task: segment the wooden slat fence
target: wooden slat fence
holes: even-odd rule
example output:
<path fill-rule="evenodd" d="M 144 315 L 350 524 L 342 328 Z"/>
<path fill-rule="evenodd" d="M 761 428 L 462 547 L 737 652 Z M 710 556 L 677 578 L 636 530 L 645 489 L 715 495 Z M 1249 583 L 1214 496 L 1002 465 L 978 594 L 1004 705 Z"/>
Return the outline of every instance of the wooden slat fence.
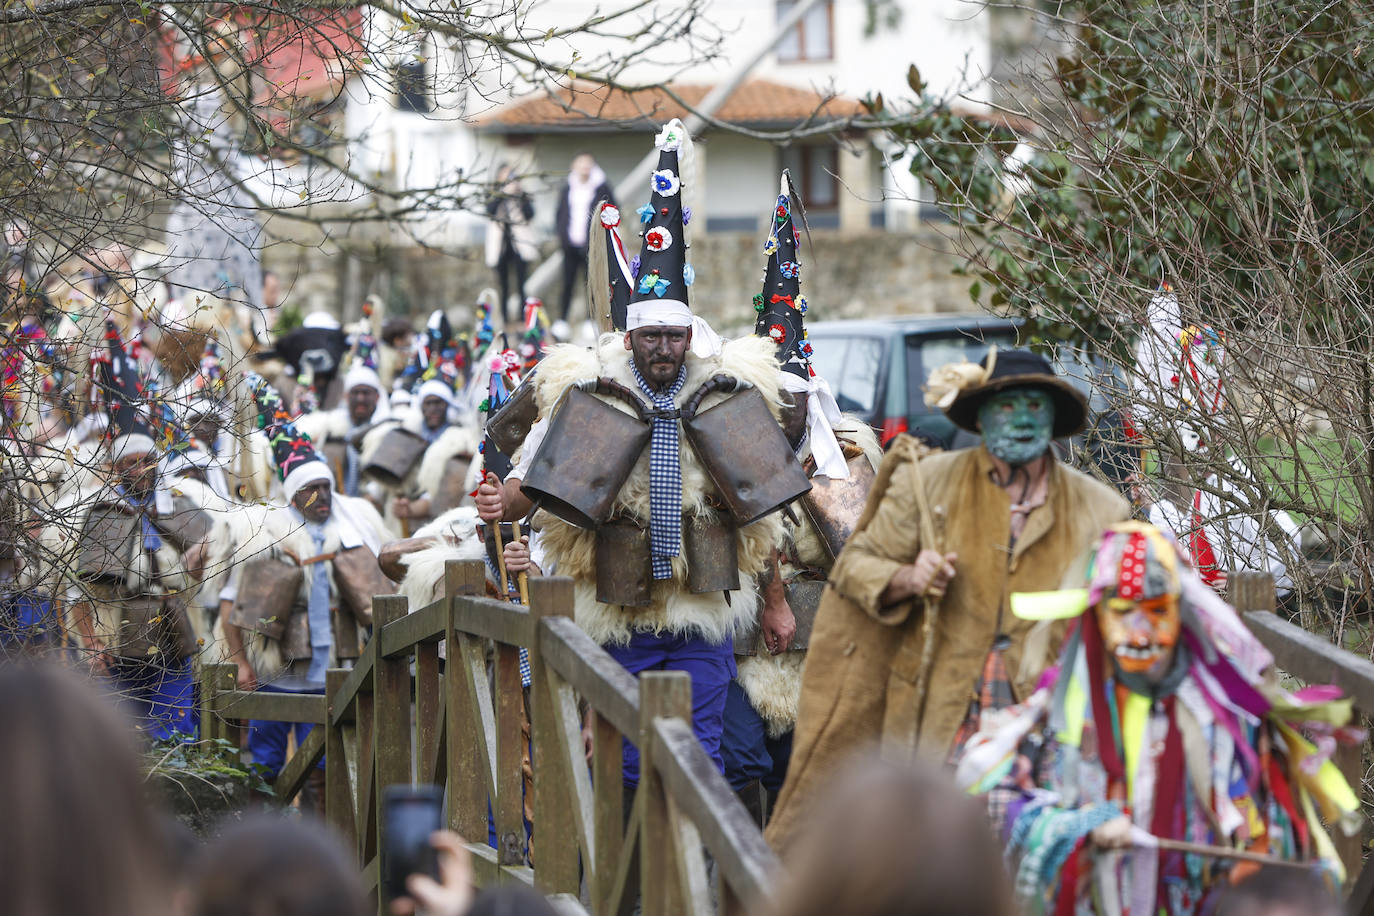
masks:
<path fill-rule="evenodd" d="M 690 678 L 683 672 L 647 672 L 636 680 L 571 621 L 572 581 L 556 577 L 531 580 L 529 609 L 484 596 L 485 572 L 481 561 L 449 563 L 443 598 L 412 613 L 400 596 L 379 596 L 374 603 L 375 632 L 353 670 L 330 670 L 325 697 L 236 691 L 233 666 L 205 666 L 202 673 L 202 727 L 207 737 L 233 738 L 242 721 L 255 718 L 320 724 L 286 764 L 274 787 L 281 800 L 293 799 L 322 755 L 326 753 L 326 817 L 350 842 L 373 894 L 378 882 L 379 804 L 382 787 L 399 783 L 432 783 L 446 787 L 447 824 L 468 840 L 479 885 L 518 880 L 595 914 L 628 914 L 640 898 L 645 915 L 738 913 L 769 899 L 777 861 L 761 834 L 692 733 Z M 1374 715 L 1374 665 L 1277 616 L 1271 577 L 1238 572 L 1229 578 L 1229 598 L 1288 675 L 1307 683 L 1335 683 L 1351 696 L 1361 718 Z M 1335 839 L 1351 876 L 1348 912 L 1374 916 L 1374 869 L 1363 869 L 1362 837 Z M 534 770 L 532 862 L 525 863 L 524 722 L 529 721 Z M 640 785 L 631 797 L 621 788 L 622 739 L 629 737 L 642 754 Z M 1365 748 L 1340 749 L 1336 761 L 1353 785 L 1365 789 Z M 522 690 L 519 649 L 527 649 L 532 685 Z M 497 841 L 487 845 L 489 809 Z"/>
<path fill-rule="evenodd" d="M 742 911 L 768 899 L 777 862 L 757 827 L 692 734 L 690 677 L 682 672 L 647 672 L 636 680 L 572 622 L 572 581 L 555 577 L 530 580 L 528 609 L 484 596 L 485 573 L 481 561 L 449 563 L 443 598 L 412 613 L 400 596 L 379 596 L 374 603 L 374 634 L 353 669 L 328 671 L 325 697 L 235 691 L 233 666 L 205 666 L 202 675 L 203 728 L 207 737 L 232 737 L 241 722 L 255 717 L 318 724 L 283 769 L 274 788 L 283 801 L 295 797 L 322 753 L 326 755 L 326 817 L 349 841 L 374 896 L 378 884 L 379 800 L 384 786 L 417 782 L 445 786 L 448 825 L 468 840 L 478 884 L 525 881 L 571 908 L 579 901 L 595 914 L 627 914 L 641 897 L 645 916 Z M 524 792 L 525 722 L 529 721 L 533 776 L 531 867 L 525 861 Z M 622 739 L 629 738 L 641 751 L 641 782 L 631 797 L 621 786 Z M 522 690 L 519 649 L 527 649 L 532 685 Z M 496 848 L 487 844 L 489 803 Z"/>

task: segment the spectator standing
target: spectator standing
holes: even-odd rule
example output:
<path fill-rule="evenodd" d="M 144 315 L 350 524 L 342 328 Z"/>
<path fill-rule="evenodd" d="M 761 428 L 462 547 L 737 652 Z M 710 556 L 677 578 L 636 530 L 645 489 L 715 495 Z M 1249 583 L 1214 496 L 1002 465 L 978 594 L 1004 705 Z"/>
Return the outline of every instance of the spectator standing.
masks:
<path fill-rule="evenodd" d="M 565 340 L 568 336 L 566 327 L 572 294 L 577 282 L 579 269 L 585 274 L 588 256 L 588 234 L 591 211 L 603 199 L 615 205 L 614 195 L 604 172 L 589 153 L 580 153 L 573 159 L 568 178 L 560 195 L 555 221 L 563 257 L 563 282 L 559 318 L 565 325 L 554 329 L 555 336 Z"/>
<path fill-rule="evenodd" d="M 0 834 L 0 894 L 4 912 L 24 916 L 130 916 L 168 913 L 172 887 L 168 877 L 167 831 L 147 802 L 141 761 L 130 722 L 98 695 L 90 683 L 53 664 L 0 664 L 0 732 L 6 739 L 0 747 L 0 808 L 6 815 Z"/>
<path fill-rule="evenodd" d="M 496 189 L 487 203 L 487 213 L 490 219 L 485 237 L 485 262 L 495 271 L 500 292 L 503 324 L 509 321 L 508 310 L 511 273 L 515 274 L 516 288 L 519 303 L 524 301 L 528 264 L 539 255 L 531 220 L 534 215 L 534 207 L 529 194 L 523 190 L 514 167 L 509 164 L 502 164 L 497 171 L 495 185 Z M 583 243 L 585 261 L 585 239 Z"/>

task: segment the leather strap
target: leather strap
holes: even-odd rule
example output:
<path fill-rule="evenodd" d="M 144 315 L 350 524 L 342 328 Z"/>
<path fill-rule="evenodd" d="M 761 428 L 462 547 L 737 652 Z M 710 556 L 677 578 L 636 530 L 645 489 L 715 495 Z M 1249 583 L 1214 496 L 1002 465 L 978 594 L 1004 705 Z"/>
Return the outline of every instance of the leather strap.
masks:
<path fill-rule="evenodd" d="M 317 563 L 330 561 L 337 556 L 337 551 L 335 551 L 308 558 L 299 562 L 300 567 L 312 565 Z"/>

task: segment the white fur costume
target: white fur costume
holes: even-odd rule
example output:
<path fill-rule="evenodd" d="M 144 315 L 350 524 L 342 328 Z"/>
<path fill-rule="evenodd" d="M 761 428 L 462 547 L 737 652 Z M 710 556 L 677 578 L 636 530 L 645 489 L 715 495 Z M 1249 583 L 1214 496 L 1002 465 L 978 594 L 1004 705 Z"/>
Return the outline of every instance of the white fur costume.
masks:
<path fill-rule="evenodd" d="M 324 546 L 318 552 L 306 527 L 289 508 L 257 505 L 241 507 L 227 516 L 232 529 L 234 566 L 229 578 L 231 592 L 236 589 L 243 561 L 273 550 L 290 551 L 300 561 L 320 553 L 332 553 L 340 548 L 339 528 L 333 516 L 327 526 Z M 285 671 L 286 665 L 279 642 L 255 631 L 243 630 L 242 635 L 248 659 L 261 682 L 269 682 Z M 366 500 L 333 493 L 334 504 L 345 503 L 352 518 L 368 526 L 385 541 L 385 530 L 379 514 Z M 311 576 L 306 574 L 296 600 L 302 609 L 308 604 Z M 223 647 L 224 614 L 215 625 L 215 644 Z M 338 589 L 333 577 L 331 564 L 330 588 L 331 604 L 338 605 Z M 337 648 L 331 640 L 330 667 L 338 667 Z"/>
<path fill-rule="evenodd" d="M 769 738 L 779 738 L 794 727 L 800 695 L 802 671 L 806 656 L 805 650 L 785 652 L 776 656 L 764 653 L 737 657 L 738 680 L 752 706 L 764 720 Z M 798 506 L 798 526 L 785 519 L 786 539 L 780 571 L 785 580 L 793 570 L 790 560 L 792 556 L 805 566 L 829 570 L 833 563 L 810 517 Z M 833 429 L 848 457 L 852 448 L 859 448 L 876 470 L 882 458 L 882 449 L 872 429 L 859 418 L 845 415 Z M 804 445 L 800 458 L 804 461 L 809 454 L 809 446 Z"/>
<path fill-rule="evenodd" d="M 651 606 L 640 608 L 605 605 L 596 600 L 595 533 L 569 524 L 541 510 L 535 518 L 547 556 L 554 562 L 558 573 L 574 579 L 574 619 L 591 638 L 601 644 L 627 645 L 634 631 L 693 633 L 713 643 L 721 643 L 754 616 L 758 598 L 754 580 L 783 534 L 780 513 L 774 513 L 737 531 L 740 590 L 731 593 L 729 604 L 721 592 L 693 594 L 685 590 L 686 555 L 673 558 L 673 579 L 653 582 Z M 595 351 L 568 345 L 555 346 L 538 366 L 536 396 L 540 417 L 547 417 L 565 391 L 577 381 L 605 376 L 638 392 L 623 334 L 603 334 Z M 719 356 L 704 359 L 688 354 L 686 380 L 675 401 L 680 407 L 704 382 L 721 373 L 742 379 L 759 388 L 775 415 L 781 402 L 774 343 L 750 336 L 727 344 Z M 689 516 L 718 517 L 707 501 L 718 493 L 679 428 L 683 514 Z M 651 448 L 646 447 L 617 497 L 615 509 L 647 521 L 650 517 L 649 461 Z M 703 410 L 729 397 L 716 391 L 702 401 Z M 602 398 L 616 409 L 629 413 L 629 407 L 618 399 Z"/>

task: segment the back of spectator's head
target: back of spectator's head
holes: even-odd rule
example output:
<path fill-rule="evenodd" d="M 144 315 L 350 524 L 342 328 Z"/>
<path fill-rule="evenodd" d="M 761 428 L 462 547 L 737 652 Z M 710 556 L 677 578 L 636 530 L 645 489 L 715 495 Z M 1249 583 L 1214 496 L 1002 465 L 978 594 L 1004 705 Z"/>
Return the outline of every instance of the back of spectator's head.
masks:
<path fill-rule="evenodd" d="M 0 834 L 0 896 L 6 912 L 23 916 L 60 913 L 66 916 L 120 916 L 164 911 L 170 891 L 167 883 L 166 832 L 158 815 L 146 801 L 140 755 L 132 726 L 89 682 L 50 661 L 0 663 L 0 812 L 5 812 Z"/>
<path fill-rule="evenodd" d="M 857 759 L 840 773 L 824 796 L 812 800 L 818 809 L 785 867 L 773 913 L 783 916 L 828 916 L 835 913 L 862 916 L 1009 916 L 1014 910 L 999 847 L 988 824 L 985 811 L 957 789 L 943 771 L 925 762 L 902 767 L 879 760 L 875 748 Z"/>
<path fill-rule="evenodd" d="M 1224 891 L 1217 901 L 1216 916 L 1338 916 L 1342 911 L 1340 899 L 1326 879 L 1314 869 L 1266 866 Z"/>
<path fill-rule="evenodd" d="M 193 916 L 363 916 L 368 910 L 359 871 L 341 842 L 323 823 L 264 814 L 253 816 L 226 828 L 218 838 L 206 846 L 194 872 Z"/>
<path fill-rule="evenodd" d="M 530 888 L 522 885 L 501 885 L 484 890 L 478 894 L 466 916 L 557 916 L 557 912 L 547 898 Z"/>

